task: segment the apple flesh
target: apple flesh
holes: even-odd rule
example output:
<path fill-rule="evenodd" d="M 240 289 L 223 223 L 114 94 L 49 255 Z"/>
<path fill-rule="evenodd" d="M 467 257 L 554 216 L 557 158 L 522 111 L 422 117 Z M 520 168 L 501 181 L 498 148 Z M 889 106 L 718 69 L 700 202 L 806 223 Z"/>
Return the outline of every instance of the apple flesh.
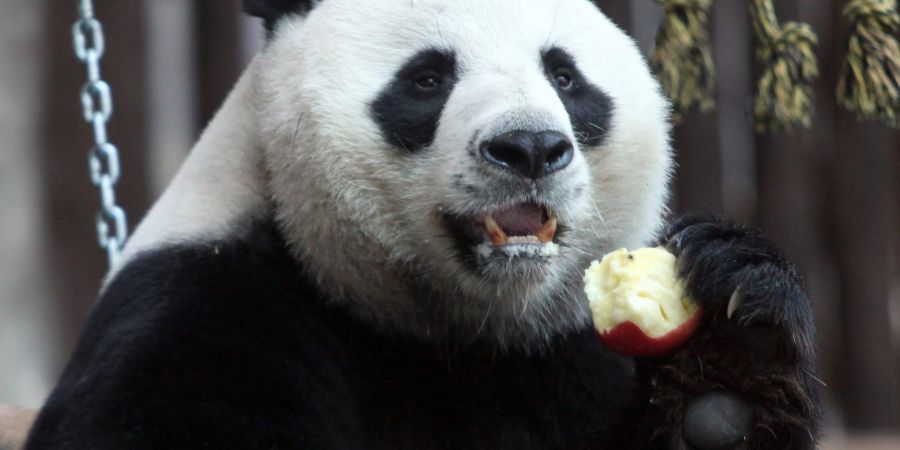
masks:
<path fill-rule="evenodd" d="M 685 294 L 683 282 L 677 277 L 676 257 L 663 248 L 644 248 L 632 252 L 622 249 L 607 255 L 599 262 L 595 261 L 585 273 L 585 291 L 589 299 L 596 330 L 603 345 L 614 352 L 632 356 L 658 356 L 672 351 L 690 338 L 701 322 L 702 314 L 701 308 Z"/>

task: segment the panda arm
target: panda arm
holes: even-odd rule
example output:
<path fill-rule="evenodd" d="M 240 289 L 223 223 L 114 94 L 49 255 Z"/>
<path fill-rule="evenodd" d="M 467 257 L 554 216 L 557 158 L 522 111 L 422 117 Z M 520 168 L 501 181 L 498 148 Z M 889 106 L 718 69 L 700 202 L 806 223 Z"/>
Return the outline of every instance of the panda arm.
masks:
<path fill-rule="evenodd" d="M 296 282 L 296 267 L 279 251 L 268 252 L 259 241 L 251 243 L 217 243 L 169 248 L 141 255 L 120 272 L 106 289 L 92 315 L 62 378 L 42 409 L 29 438 L 27 449 L 320 448 L 324 449 L 355 448 L 359 430 L 352 400 L 344 382 L 340 351 L 313 313 L 301 308 L 311 294 Z"/>
<path fill-rule="evenodd" d="M 810 304 L 800 278 L 794 268 L 759 231 L 717 217 L 689 216 L 671 223 L 662 241 L 678 258 L 679 271 L 689 292 L 704 308 L 704 321 L 687 345 L 664 357 L 637 360 L 637 392 L 630 408 L 623 411 L 616 436 L 618 448 L 719 449 L 814 449 L 817 437 L 820 409 L 817 393 L 815 334 Z"/>

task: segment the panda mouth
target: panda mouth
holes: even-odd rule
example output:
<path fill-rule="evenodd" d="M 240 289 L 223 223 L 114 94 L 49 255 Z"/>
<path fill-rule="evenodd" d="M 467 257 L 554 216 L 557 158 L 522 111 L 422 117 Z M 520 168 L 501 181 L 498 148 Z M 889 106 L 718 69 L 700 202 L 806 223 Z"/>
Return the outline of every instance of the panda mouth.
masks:
<path fill-rule="evenodd" d="M 495 251 L 525 255 L 520 250 L 528 248 L 536 249 L 556 245 L 556 241 L 564 231 L 556 215 L 551 208 L 534 203 L 524 203 L 476 216 L 467 216 L 444 214 L 442 220 L 447 230 L 451 232 L 463 254 L 471 254 L 476 253 L 484 256 Z"/>
<path fill-rule="evenodd" d="M 536 245 L 542 245 L 552 242 L 558 230 L 558 219 L 550 208 L 532 204 L 521 205 L 484 216 L 481 220 L 476 219 L 476 224 L 482 227 L 489 241 L 495 246 L 531 244 Z"/>

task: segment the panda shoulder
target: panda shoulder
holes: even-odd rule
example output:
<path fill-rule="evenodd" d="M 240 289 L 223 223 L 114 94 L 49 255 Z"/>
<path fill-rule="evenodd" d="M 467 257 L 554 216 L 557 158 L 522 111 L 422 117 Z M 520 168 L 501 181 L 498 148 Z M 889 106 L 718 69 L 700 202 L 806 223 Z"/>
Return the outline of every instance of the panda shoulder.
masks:
<path fill-rule="evenodd" d="M 260 319 L 268 314 L 289 312 L 278 309 L 302 308 L 305 304 L 322 303 L 318 293 L 302 276 L 303 268 L 290 254 L 287 246 L 272 221 L 257 221 L 242 227 L 230 237 L 206 240 L 200 239 L 169 244 L 137 254 L 110 282 L 103 291 L 95 315 L 105 310 L 114 310 L 119 315 L 143 321 L 153 317 L 157 322 L 179 326 L 178 322 L 189 320 L 194 327 L 203 316 L 221 319 L 239 319 Z"/>
<path fill-rule="evenodd" d="M 341 316 L 328 307 L 298 272 L 302 270 L 272 225 L 255 225 L 235 238 L 204 242 L 182 242 L 137 254 L 106 286 L 57 385 L 40 412 L 30 440 L 50 444 L 33 448 L 82 448 L 59 443 L 107 429 L 109 423 L 131 424 L 114 433 L 101 433 L 103 439 L 118 443 L 107 448 L 144 448 L 131 441 L 145 429 L 172 430 L 173 441 L 193 442 L 196 436 L 184 430 L 178 414 L 186 414 L 202 425 L 221 430 L 215 434 L 224 445 L 207 444 L 216 448 L 242 447 L 243 439 L 254 436 L 255 427 L 269 426 L 285 418 L 276 415 L 286 401 L 309 413 L 330 393 L 309 390 L 331 379 L 331 385 L 340 386 L 346 370 L 338 361 L 345 350 L 329 324 Z M 250 429 L 230 425 L 223 414 L 207 414 L 209 408 L 257 418 L 258 422 L 239 422 Z M 163 433 L 152 439 L 169 439 Z"/>
<path fill-rule="evenodd" d="M 175 243 L 137 254 L 107 285 L 86 326 L 72 361 L 73 365 L 97 362 L 95 354 L 114 355 L 115 363 L 130 362 L 156 364 L 159 357 L 178 358 L 174 366 L 208 362 L 214 366 L 215 352 L 223 350 L 248 363 L 275 343 L 302 342 L 307 346 L 328 339 L 329 327 L 325 326 L 329 310 L 324 306 L 325 302 L 301 274 L 303 269 L 289 253 L 274 225 L 266 222 L 255 224 L 227 239 Z"/>

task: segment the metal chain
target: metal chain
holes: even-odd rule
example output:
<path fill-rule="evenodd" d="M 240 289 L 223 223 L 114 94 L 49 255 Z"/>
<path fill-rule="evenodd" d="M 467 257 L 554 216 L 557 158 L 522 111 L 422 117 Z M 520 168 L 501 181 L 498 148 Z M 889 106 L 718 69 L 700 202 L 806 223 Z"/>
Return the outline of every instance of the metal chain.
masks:
<path fill-rule="evenodd" d="M 108 260 L 110 267 L 115 263 L 126 241 L 128 233 L 125 211 L 116 203 L 115 187 L 120 177 L 119 155 L 117 147 L 109 142 L 107 132 L 107 124 L 113 112 L 112 92 L 109 84 L 101 78 L 100 63 L 105 50 L 104 36 L 101 24 L 95 17 L 92 0 L 78 0 L 79 18 L 73 26 L 74 51 L 78 59 L 86 65 L 88 81 L 81 88 L 81 100 L 85 119 L 92 127 L 95 143 L 89 154 L 89 165 L 91 181 L 100 191 L 101 209 L 97 216 L 96 227 L 99 244 L 107 253 Z"/>

